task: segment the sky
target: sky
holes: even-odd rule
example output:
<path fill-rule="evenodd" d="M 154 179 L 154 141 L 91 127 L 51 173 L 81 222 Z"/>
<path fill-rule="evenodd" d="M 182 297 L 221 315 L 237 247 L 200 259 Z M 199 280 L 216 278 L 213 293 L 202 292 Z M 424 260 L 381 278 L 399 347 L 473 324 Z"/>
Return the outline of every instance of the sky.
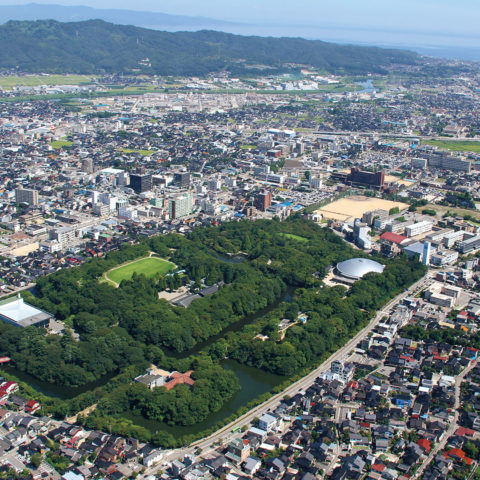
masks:
<path fill-rule="evenodd" d="M 229 28 L 230 33 L 279 36 L 300 36 L 307 38 L 346 43 L 372 44 L 386 46 L 425 48 L 428 55 L 428 48 L 451 47 L 473 50 L 473 59 L 480 59 L 480 0 L 271 0 L 22 0 L 0 0 L 0 5 L 26 4 L 30 2 L 69 5 L 84 5 L 94 7 L 153 11 L 181 15 L 210 17 L 216 19 L 247 23 L 256 27 Z"/>
<path fill-rule="evenodd" d="M 403 31 L 416 30 L 454 33 L 458 35 L 475 33 L 480 22 L 480 0 L 288 0 L 158 0 L 34 0 L 38 3 L 56 3 L 66 5 L 86 5 L 98 8 L 120 8 L 136 10 L 146 10 L 185 15 L 205 16 L 219 19 L 257 23 L 277 23 L 300 24 L 310 26 L 361 26 L 365 28 L 394 29 Z M 28 3 L 30 1 L 0 0 L 0 4 L 7 5 Z"/>

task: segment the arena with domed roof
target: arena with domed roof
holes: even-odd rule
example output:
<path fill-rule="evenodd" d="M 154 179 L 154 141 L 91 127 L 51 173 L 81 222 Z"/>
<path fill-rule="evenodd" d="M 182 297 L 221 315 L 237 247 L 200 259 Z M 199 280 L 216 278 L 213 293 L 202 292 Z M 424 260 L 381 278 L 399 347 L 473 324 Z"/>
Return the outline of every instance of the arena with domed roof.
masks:
<path fill-rule="evenodd" d="M 351 282 L 358 280 L 368 273 L 383 273 L 385 266 L 373 260 L 365 258 L 353 258 L 339 263 L 336 267 L 336 272 L 338 276 L 343 277 Z"/>

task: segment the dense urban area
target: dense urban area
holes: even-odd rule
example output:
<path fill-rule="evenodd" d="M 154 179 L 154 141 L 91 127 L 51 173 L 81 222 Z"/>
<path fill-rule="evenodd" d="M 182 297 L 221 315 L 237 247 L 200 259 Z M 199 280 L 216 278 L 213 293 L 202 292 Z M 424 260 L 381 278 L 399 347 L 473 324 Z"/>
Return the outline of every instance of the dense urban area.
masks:
<path fill-rule="evenodd" d="M 227 70 L 199 77 L 142 76 L 152 60 L 142 57 L 139 74 L 53 75 L 7 71 L 0 73 L 0 479 L 21 478 L 37 480 L 137 479 L 316 480 L 480 479 L 480 209 L 480 74 L 476 64 L 431 60 L 422 65 L 390 66 L 386 72 L 358 76 L 329 74 L 310 65 L 293 65 L 289 74 L 237 76 Z"/>

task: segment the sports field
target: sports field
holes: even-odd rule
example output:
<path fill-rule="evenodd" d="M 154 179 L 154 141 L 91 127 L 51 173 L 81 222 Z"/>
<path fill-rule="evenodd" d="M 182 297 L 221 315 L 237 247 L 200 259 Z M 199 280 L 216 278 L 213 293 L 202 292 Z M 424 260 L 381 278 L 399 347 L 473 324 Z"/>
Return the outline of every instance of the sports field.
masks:
<path fill-rule="evenodd" d="M 370 197 L 359 196 L 352 196 L 340 199 L 319 209 L 315 213 L 322 215 L 324 219 L 332 219 L 340 221 L 354 220 L 356 218 L 362 218 L 363 214 L 371 210 L 382 209 L 388 211 L 394 207 L 398 207 L 400 211 L 408 207 L 408 204 Z"/>
<path fill-rule="evenodd" d="M 113 269 L 106 273 L 106 279 L 118 284 L 123 280 L 131 279 L 134 273 L 143 274 L 148 278 L 153 277 L 156 273 L 164 274 L 174 269 L 176 265 L 166 260 L 155 257 L 148 257 L 124 265 Z"/>

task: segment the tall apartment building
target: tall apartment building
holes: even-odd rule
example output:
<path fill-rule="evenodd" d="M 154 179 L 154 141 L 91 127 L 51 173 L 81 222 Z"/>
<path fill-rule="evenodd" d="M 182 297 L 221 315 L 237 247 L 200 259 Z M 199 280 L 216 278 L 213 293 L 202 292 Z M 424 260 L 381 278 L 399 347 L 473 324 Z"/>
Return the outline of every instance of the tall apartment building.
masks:
<path fill-rule="evenodd" d="M 175 219 L 183 217 L 188 215 L 192 213 L 193 207 L 193 198 L 191 194 L 184 194 L 174 199 L 169 201 L 169 215 L 170 219 Z"/>
<path fill-rule="evenodd" d="M 33 189 L 25 189 L 19 188 L 15 190 L 15 197 L 16 203 L 27 203 L 31 206 L 36 206 L 38 203 L 38 191 Z"/>
<path fill-rule="evenodd" d="M 471 161 L 464 159 L 448 155 L 441 153 L 433 154 L 428 156 L 428 167 L 454 171 L 461 171 L 469 173 L 471 169 Z"/>
<path fill-rule="evenodd" d="M 151 175 L 147 174 L 130 174 L 130 186 L 137 194 L 152 190 L 152 179 Z"/>
<path fill-rule="evenodd" d="M 270 191 L 268 191 L 264 190 L 264 191 L 258 193 L 255 199 L 255 203 L 254 204 L 257 209 L 262 211 L 266 211 L 268 207 L 270 207 L 271 206 L 272 196 Z"/>
<path fill-rule="evenodd" d="M 89 158 L 87 158 L 83 160 L 82 163 L 81 171 L 88 174 L 93 173 L 94 169 L 93 168 L 93 159 Z"/>

